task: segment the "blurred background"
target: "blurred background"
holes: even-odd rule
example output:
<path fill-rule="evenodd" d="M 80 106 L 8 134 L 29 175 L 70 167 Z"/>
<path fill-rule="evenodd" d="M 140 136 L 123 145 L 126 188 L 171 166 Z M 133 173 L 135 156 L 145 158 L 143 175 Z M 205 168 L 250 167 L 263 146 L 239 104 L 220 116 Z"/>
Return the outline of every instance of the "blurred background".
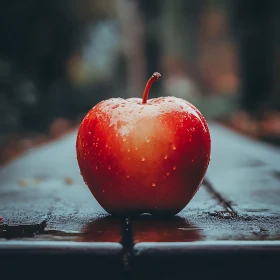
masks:
<path fill-rule="evenodd" d="M 146 81 L 154 71 L 160 72 L 163 78 L 151 91 L 150 98 L 159 96 L 172 95 L 188 100 L 198 107 L 208 120 L 214 120 L 241 133 L 274 145 L 280 145 L 280 1 L 273 0 L 102 0 L 11 0 L 1 2 L 0 19 L 0 164 L 4 164 L 28 149 L 64 135 L 68 131 L 75 129 L 87 111 L 99 101 L 112 97 L 141 97 Z"/>

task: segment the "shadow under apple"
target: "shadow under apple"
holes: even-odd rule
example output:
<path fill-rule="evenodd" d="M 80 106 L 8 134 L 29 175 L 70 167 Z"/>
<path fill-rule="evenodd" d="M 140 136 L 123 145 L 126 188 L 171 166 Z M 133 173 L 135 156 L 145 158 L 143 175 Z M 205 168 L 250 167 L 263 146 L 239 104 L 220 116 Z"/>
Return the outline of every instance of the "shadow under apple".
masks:
<path fill-rule="evenodd" d="M 120 243 L 122 238 L 121 233 L 121 222 L 122 222 L 121 218 L 117 217 L 109 216 L 105 216 L 92 221 L 85 225 L 82 229 L 82 233 L 79 238 L 79 241 L 88 242 L 115 242 Z"/>
<path fill-rule="evenodd" d="M 188 221 L 188 220 L 178 216 L 170 216 L 166 217 L 149 215 L 141 215 L 132 219 L 132 228 L 134 239 L 134 243 L 145 242 L 189 242 L 203 240 L 204 236 L 201 228 L 199 228 L 193 224 Z"/>

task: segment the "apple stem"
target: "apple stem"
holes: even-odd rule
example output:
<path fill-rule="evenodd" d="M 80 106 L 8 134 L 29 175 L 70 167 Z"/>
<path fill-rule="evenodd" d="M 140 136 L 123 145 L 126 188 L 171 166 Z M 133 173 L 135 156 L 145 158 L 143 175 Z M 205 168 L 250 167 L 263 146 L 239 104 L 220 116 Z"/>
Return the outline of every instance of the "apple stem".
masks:
<path fill-rule="evenodd" d="M 146 104 L 147 102 L 149 92 L 152 84 L 160 79 L 161 75 L 160 73 L 156 72 L 154 72 L 146 84 L 143 94 L 142 100 L 142 104 Z"/>

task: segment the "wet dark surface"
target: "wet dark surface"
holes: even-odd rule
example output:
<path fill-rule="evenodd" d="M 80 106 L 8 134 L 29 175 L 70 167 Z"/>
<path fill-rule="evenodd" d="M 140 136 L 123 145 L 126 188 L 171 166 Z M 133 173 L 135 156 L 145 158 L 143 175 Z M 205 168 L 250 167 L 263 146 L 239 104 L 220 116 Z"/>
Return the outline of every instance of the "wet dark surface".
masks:
<path fill-rule="evenodd" d="M 25 233 L 28 231 L 36 233 L 34 236 L 37 240 L 67 240 L 96 241 L 121 242 L 121 229 L 119 221 L 108 216 L 106 212 L 101 208 L 82 181 L 77 164 L 75 152 L 75 133 L 73 133 L 63 139 L 34 150 L 3 168 L 0 173 L 0 214 L 3 219 L 0 225 L 0 237 L 11 236 L 16 237 L 18 231 L 18 237 L 31 237 Z M 39 225 L 44 223 L 45 227 L 38 232 L 35 230 L 33 225 Z M 26 227 L 24 233 L 21 233 L 17 226 Z"/>
<path fill-rule="evenodd" d="M 125 219 L 108 216 L 96 201 L 82 181 L 77 164 L 75 152 L 75 133 L 69 134 L 65 138 L 29 152 L 0 170 L 0 215 L 3 219 L 0 223 L 0 261 L 11 266 L 9 261 L 20 262 L 23 252 L 30 257 L 30 261 L 41 259 L 51 263 L 59 269 L 58 261 L 61 255 L 54 252 L 65 252 L 73 266 L 73 277 L 79 270 L 88 271 L 87 263 L 100 271 L 105 268 L 107 274 L 115 278 L 121 277 L 122 273 L 138 279 L 161 278 L 166 279 L 185 274 L 192 277 L 205 278 L 207 273 L 212 277 L 225 278 L 226 269 L 237 268 L 231 276 L 237 277 L 242 268 L 247 271 L 254 270 L 252 277 L 259 278 L 264 270 L 270 273 L 275 270 L 276 259 L 280 259 L 280 152 L 276 149 L 230 133 L 216 124 L 211 124 L 212 148 L 211 162 L 205 181 L 189 205 L 175 217 L 154 217 L 147 215 Z M 47 258 L 56 253 L 55 261 Z M 196 272 L 202 264 L 206 269 Z M 75 262 L 79 263 L 79 267 L 74 267 Z M 11 254 L 6 259 L 7 251 Z M 245 250 L 234 250 L 241 247 Z M 60 271 L 64 269 L 61 264 Z M 151 273 L 147 274 L 149 268 Z"/>

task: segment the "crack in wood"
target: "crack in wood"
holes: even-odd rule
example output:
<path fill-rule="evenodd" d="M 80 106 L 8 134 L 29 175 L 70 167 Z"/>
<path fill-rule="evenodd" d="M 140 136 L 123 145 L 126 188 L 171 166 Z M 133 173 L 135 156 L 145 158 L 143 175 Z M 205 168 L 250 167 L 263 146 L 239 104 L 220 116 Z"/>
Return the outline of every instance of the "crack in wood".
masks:
<path fill-rule="evenodd" d="M 121 243 L 123 247 L 123 261 L 125 278 L 130 280 L 131 276 L 132 268 L 131 263 L 133 255 L 133 251 L 134 243 L 132 228 L 132 221 L 130 217 L 126 217 L 122 219 L 121 229 L 122 227 L 122 239 Z"/>
<path fill-rule="evenodd" d="M 213 212 L 216 213 L 216 216 L 220 216 L 224 218 L 230 218 L 236 216 L 237 216 L 237 211 L 235 211 L 233 207 L 231 202 L 225 199 L 220 193 L 216 191 L 212 183 L 206 178 L 205 178 L 203 182 L 203 185 L 210 194 L 211 195 L 215 198 L 224 209 L 226 211 Z"/>

